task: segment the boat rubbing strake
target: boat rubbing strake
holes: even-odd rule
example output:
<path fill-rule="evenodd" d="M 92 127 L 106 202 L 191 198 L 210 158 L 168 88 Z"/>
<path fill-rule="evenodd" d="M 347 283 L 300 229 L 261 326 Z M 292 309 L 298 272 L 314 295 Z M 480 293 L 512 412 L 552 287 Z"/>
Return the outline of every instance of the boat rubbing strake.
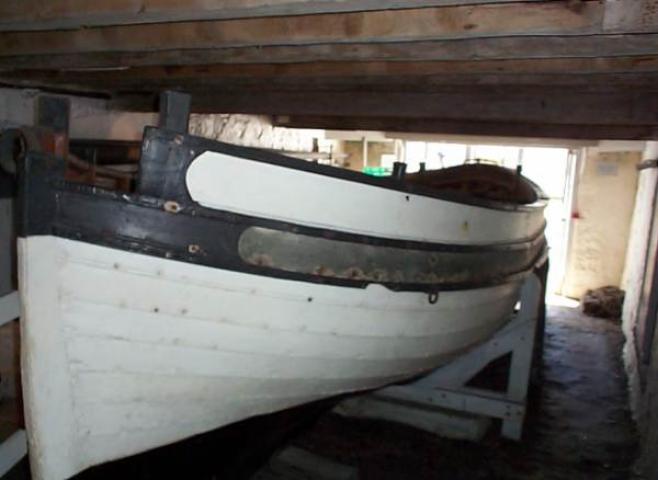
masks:
<path fill-rule="evenodd" d="M 343 393 L 378 387 L 425 373 L 485 339 L 506 323 L 517 300 L 521 281 L 545 254 L 543 203 L 523 205 L 479 199 L 450 190 L 435 190 L 393 179 L 380 179 L 264 152 L 152 128 L 145 131 L 137 191 L 131 194 L 65 181 L 63 158 L 31 150 L 19 166 L 20 235 L 19 242 L 20 287 L 23 304 L 23 378 L 32 470 L 35 478 L 64 479 L 90 466 L 127 456 L 248 418 Z"/>

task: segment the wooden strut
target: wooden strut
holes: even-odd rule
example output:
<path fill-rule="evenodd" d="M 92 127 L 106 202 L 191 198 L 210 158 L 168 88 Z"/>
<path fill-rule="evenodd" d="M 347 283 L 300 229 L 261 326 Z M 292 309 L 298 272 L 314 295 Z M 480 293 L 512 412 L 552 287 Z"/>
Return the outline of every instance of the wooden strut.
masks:
<path fill-rule="evenodd" d="M 0 478 L 12 469 L 27 453 L 27 443 L 25 430 L 19 429 L 6 439 L 0 443 Z M 0 326 L 4 325 L 17 319 L 20 314 L 20 302 L 18 292 L 14 291 L 0 297 Z"/>
<path fill-rule="evenodd" d="M 420 379 L 407 384 L 387 387 L 360 398 L 344 400 L 336 409 L 339 414 L 396 421 L 423 428 L 418 422 L 418 417 L 408 413 L 412 407 L 423 411 L 422 415 L 432 423 L 446 418 L 445 410 L 502 419 L 502 437 L 517 440 L 521 440 L 526 409 L 526 399 L 533 358 L 542 288 L 542 282 L 535 273 L 525 279 L 520 296 L 521 308 L 512 321 L 487 342 L 471 350 L 447 365 Z M 512 355 L 506 392 L 497 392 L 465 386 L 467 382 L 492 361 L 508 353 Z M 441 429 L 428 425 L 428 430 L 441 431 Z M 432 418 L 430 411 L 436 412 L 436 418 Z"/>
<path fill-rule="evenodd" d="M 27 453 L 27 439 L 25 430 L 20 429 L 15 432 L 8 438 L 4 442 L 0 443 L 0 477 L 2 477 L 12 469 Z"/>
<path fill-rule="evenodd" d="M 42 149 L 61 156 L 66 156 L 68 152 L 68 131 L 70 115 L 70 105 L 68 100 L 60 97 L 42 95 L 38 98 L 35 116 L 36 128 L 26 133 L 34 148 Z M 27 453 L 27 437 L 25 429 L 19 429 L 0 443 L 0 477 L 2 477 L 12 469 Z M 18 321 L 21 314 L 21 304 L 19 291 L 10 291 L 0 297 L 0 327 L 13 321 Z"/>

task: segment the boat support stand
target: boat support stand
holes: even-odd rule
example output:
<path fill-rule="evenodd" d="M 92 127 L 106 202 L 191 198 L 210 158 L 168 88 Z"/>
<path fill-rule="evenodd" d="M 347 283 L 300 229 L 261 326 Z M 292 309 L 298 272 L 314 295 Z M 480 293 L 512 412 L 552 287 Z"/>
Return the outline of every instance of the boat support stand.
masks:
<path fill-rule="evenodd" d="M 25 430 L 19 429 L 10 436 L 0 443 L 0 478 L 2 477 L 18 463 L 27 453 L 27 443 Z M 0 327 L 16 320 L 20 314 L 20 305 L 18 292 L 14 291 L 0 297 Z"/>
<path fill-rule="evenodd" d="M 33 148 L 41 149 L 51 154 L 64 155 L 68 149 L 68 133 L 70 113 L 70 101 L 60 96 L 41 95 L 37 98 L 35 116 L 35 128 L 25 129 L 27 136 L 34 143 Z M 28 453 L 27 435 L 24 428 L 18 428 L 8 437 L 0 441 L 0 479 L 13 469 Z M 10 253 L 12 249 L 7 247 L 11 242 L 15 242 L 14 223 L 13 213 L 14 207 L 12 195 L 5 199 L 6 192 L 0 196 L 0 211 L 2 215 L 0 219 L 0 256 L 0 264 L 5 268 L 11 268 L 15 260 Z M 0 327 L 19 320 L 20 314 L 20 296 L 17 290 L 0 293 Z M 6 168 L 8 164 L 6 163 L 0 167 Z M 0 275 L 5 275 L 6 271 L 1 271 Z M 22 423 L 22 413 L 18 423 Z M 3 151 L 0 156 L 7 153 Z"/>
<path fill-rule="evenodd" d="M 411 383 L 387 387 L 362 396 L 349 398 L 338 405 L 334 412 L 346 416 L 387 420 L 408 425 L 449 437 L 476 440 L 483 436 L 492 418 L 502 419 L 502 436 L 514 440 L 521 440 L 526 409 L 526 400 L 534 356 L 536 343 L 541 343 L 543 324 L 538 331 L 538 323 L 543 323 L 542 300 L 544 290 L 541 269 L 524 280 L 520 297 L 520 309 L 510 323 L 485 343 L 467 352 L 450 363 Z M 511 360 L 506 391 L 502 392 L 475 388 L 466 385 L 472 378 L 492 361 L 511 352 Z"/>

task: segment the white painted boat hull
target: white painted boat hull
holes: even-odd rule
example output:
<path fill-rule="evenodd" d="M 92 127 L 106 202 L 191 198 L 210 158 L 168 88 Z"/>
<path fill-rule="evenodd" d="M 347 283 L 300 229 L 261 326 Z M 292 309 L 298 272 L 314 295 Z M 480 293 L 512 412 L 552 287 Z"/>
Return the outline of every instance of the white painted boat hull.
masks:
<path fill-rule="evenodd" d="M 51 236 L 35 236 L 19 239 L 19 261 L 22 302 L 23 366 L 24 391 L 32 470 L 35 479 L 60 480 L 94 465 L 140 452 L 248 418 L 343 393 L 378 387 L 436 368 L 469 347 L 486 339 L 506 322 L 518 297 L 521 279 L 493 287 L 442 293 L 434 305 L 423 292 L 395 292 L 375 283 L 364 289 L 333 286 L 241 273 L 159 258 Z"/>

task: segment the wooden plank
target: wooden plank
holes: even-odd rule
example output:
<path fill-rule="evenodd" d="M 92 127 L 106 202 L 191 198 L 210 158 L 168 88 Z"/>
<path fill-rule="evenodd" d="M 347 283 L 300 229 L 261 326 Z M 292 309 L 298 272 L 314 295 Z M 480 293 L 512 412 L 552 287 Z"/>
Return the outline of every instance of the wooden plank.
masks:
<path fill-rule="evenodd" d="M 96 26 L 120 25 L 242 18 L 250 18 L 351 12 L 396 9 L 474 5 L 502 3 L 540 2 L 545 0 L 343 0 L 339 1 L 331 0 L 188 0 L 184 2 L 174 2 L 170 0 L 117 0 L 98 2 L 90 2 L 86 0 L 50 0 L 46 2 L 39 0 L 4 0 L 0 5 L 0 31 L 27 31 L 86 28 Z"/>
<path fill-rule="evenodd" d="M 334 130 L 366 130 L 396 132 L 459 135 L 474 135 L 492 137 L 548 138 L 561 139 L 578 139 L 643 140 L 658 139 L 658 127 L 654 125 L 633 126 L 619 125 L 598 125 L 593 123 L 585 128 L 581 125 L 559 124 L 523 124 L 504 122 L 448 121 L 437 119 L 410 119 L 394 117 L 377 117 L 305 116 L 274 116 L 272 123 L 276 126 L 295 128 L 314 128 Z"/>
<path fill-rule="evenodd" d="M 341 45 L 316 45 L 301 47 L 290 47 L 286 46 L 164 51 L 147 53 L 141 52 L 99 52 L 87 54 L 41 55 L 35 56 L 0 56 L 0 69 L 35 68 L 90 69 L 124 68 L 141 65 L 203 65 L 221 63 L 239 64 L 256 63 L 292 63 L 332 61 L 462 61 L 567 58 L 591 58 L 621 56 L 652 56 L 658 54 L 658 34 L 641 35 L 611 35 L 572 37 L 511 37 L 460 40 L 447 42 L 410 42 L 379 44 Z"/>
<path fill-rule="evenodd" d="M 192 93 L 204 93 L 211 89 L 238 94 L 262 94 L 266 92 L 291 92 L 303 90 L 314 94 L 351 91 L 358 89 L 374 92 L 407 92 L 430 93 L 447 92 L 473 86 L 490 87 L 514 87 L 518 89 L 533 89 L 539 86 L 574 88 L 609 91 L 613 88 L 635 88 L 645 92 L 658 91 L 658 72 L 646 72 L 639 74 L 634 73 L 620 74 L 543 74 L 539 75 L 525 74 L 516 75 L 476 74 L 425 76 L 409 75 L 405 76 L 345 77 L 297 77 L 293 78 L 271 77 L 167 77 L 144 79 L 129 77 L 104 78 L 100 75 L 79 79 L 69 76 L 48 75 L 44 72 L 37 76 L 28 74 L 8 75 L 0 74 L 0 80 L 17 87 L 36 88 L 54 88 L 70 92 L 83 91 L 110 94 L 123 91 L 148 93 L 171 89 L 177 89 L 184 85 L 185 90 Z"/>
<path fill-rule="evenodd" d="M 646 72 L 658 72 L 658 55 L 650 56 L 603 57 L 589 58 L 560 58 L 442 61 L 377 61 L 363 62 L 355 61 L 339 62 L 331 61 L 307 63 L 271 63 L 192 65 L 134 67 L 111 70 L 77 70 L 69 68 L 64 70 L 16 70 L 1 73 L 6 78 L 40 78 L 47 77 L 64 82 L 86 82 L 101 78 L 107 81 L 134 79 L 145 81 L 164 78 L 175 80 L 214 78 L 252 78 L 343 78 L 425 76 L 433 76 L 506 75 L 510 76 L 523 75 L 561 74 L 568 75 L 623 74 Z"/>
<path fill-rule="evenodd" d="M 597 2 L 584 2 L 577 10 L 563 2 L 482 5 L 476 8 L 465 6 L 314 15 L 213 21 L 101 27 L 62 31 L 9 32 L 0 35 L 0 56 L 105 52 L 150 52 L 177 49 L 210 49 L 254 46 L 386 42 L 437 40 L 525 35 L 588 35 L 602 32 L 604 4 Z"/>
<path fill-rule="evenodd" d="M 250 94 L 238 95 L 213 89 L 206 92 L 194 92 L 192 110 L 198 112 L 251 113 L 293 115 L 311 115 L 373 117 L 430 118 L 447 120 L 544 124 L 601 125 L 658 125 L 658 93 L 644 93 L 631 90 L 611 91 L 593 91 L 539 88 L 531 89 L 503 89 L 474 87 L 460 90 L 456 89 L 443 93 L 423 93 L 352 91 L 329 92 L 319 95 L 312 91 L 282 92 L 263 92 L 258 95 Z"/>
<path fill-rule="evenodd" d="M 200 49 L 177 50 L 150 52 L 95 52 L 84 54 L 13 55 L 5 50 L 5 56 L 0 56 L 0 69 L 8 70 L 15 69 L 124 69 L 128 66 L 156 66 L 161 65 L 176 66 L 187 65 L 271 63 L 346 62 L 471 61 L 496 60 L 597 58 L 601 57 L 632 56 L 644 57 L 658 55 L 658 34 L 636 35 L 537 36 L 486 38 L 442 41 L 400 42 L 369 44 L 348 44 Z"/>
<path fill-rule="evenodd" d="M 267 466 L 258 471 L 251 480 L 306 480 L 310 479 L 321 480 L 358 480 L 359 476 L 357 468 L 322 457 L 300 448 L 289 446 L 274 454 L 269 461 Z"/>
<path fill-rule="evenodd" d="M 406 402 L 420 406 L 444 408 L 503 419 L 508 416 L 523 416 L 526 406 L 520 401 L 512 401 L 494 392 L 487 394 L 483 392 L 479 394 L 462 391 L 439 388 L 417 388 L 412 384 L 392 386 L 374 392 L 373 397 L 383 400 Z"/>
<path fill-rule="evenodd" d="M 138 95 L 138 103 L 155 105 L 154 99 L 158 92 L 185 86 L 185 90 L 196 98 L 208 98 L 210 102 L 206 108 L 222 112 L 221 106 L 215 105 L 211 97 L 213 91 L 239 98 L 247 96 L 258 98 L 302 92 L 311 101 L 318 96 L 351 94 L 358 96 L 364 91 L 378 95 L 399 94 L 425 95 L 446 94 L 468 94 L 465 88 L 484 90 L 494 97 L 512 90 L 517 94 L 526 93 L 531 98 L 539 88 L 550 88 L 558 102 L 561 94 L 555 88 L 588 92 L 606 96 L 610 93 L 624 89 L 632 90 L 636 95 L 658 93 L 658 72 L 648 74 L 606 75 L 564 75 L 558 74 L 538 75 L 453 75 L 426 77 L 368 77 L 346 78 L 341 77 L 326 79 L 308 78 L 282 79 L 274 77 L 262 78 L 168 79 L 140 81 L 136 79 L 126 81 L 116 80 L 103 81 L 100 77 L 92 81 L 70 83 L 51 77 L 44 76 L 27 80 L 4 78 L 0 73 L 0 82 L 19 88 L 57 89 L 59 92 L 113 95 L 124 95 L 116 92 L 129 92 L 133 95 Z"/>
<path fill-rule="evenodd" d="M 278 64 L 221 64 L 198 66 L 172 66 L 136 67 L 111 71 L 23 70 L 0 72 L 0 80 L 7 85 L 32 88 L 55 88 L 73 93 L 78 92 L 112 93 L 118 91 L 147 92 L 184 86 L 187 90 L 214 88 L 239 92 L 273 90 L 332 90 L 350 88 L 388 89 L 392 91 L 428 91 L 444 89 L 452 85 L 519 85 L 538 85 L 597 88 L 622 87 L 655 90 L 658 85 L 658 56 L 616 57 L 585 59 L 545 59 L 482 61 L 392 62 L 333 62 Z"/>
<path fill-rule="evenodd" d="M 454 439 L 474 441 L 479 441 L 483 438 L 490 426 L 491 420 L 484 417 L 459 413 L 445 409 L 415 405 L 411 402 L 397 402 L 379 398 L 375 395 L 365 395 L 358 397 L 352 397 L 342 401 L 333 411 L 342 416 L 381 420 L 404 424 L 440 436 Z"/>
<path fill-rule="evenodd" d="M 235 90 L 312 88 L 318 90 L 355 86 L 401 90 L 417 89 L 425 91 L 447 85 L 550 85 L 602 87 L 619 86 L 649 88 L 657 87 L 658 56 L 625 57 L 510 60 L 403 62 L 332 62 L 277 64 L 221 64 L 198 66 L 155 66 L 105 71 L 37 70 L 21 70 L 0 72 L 0 78 L 10 85 L 32 87 L 55 87 L 69 91 L 111 92 L 116 90 L 143 91 L 184 86 L 190 90 L 200 87 L 211 87 Z"/>
<path fill-rule="evenodd" d="M 655 31 L 658 27 L 658 0 L 635 0 L 632 2 L 620 2 L 616 0 L 606 0 L 606 4 L 604 16 L 604 31 L 618 31 L 630 28 L 638 28 Z"/>
<path fill-rule="evenodd" d="M 19 430 L 0 444 L 0 478 L 8 472 L 27 454 L 27 439 L 25 430 Z"/>
<path fill-rule="evenodd" d="M 16 319 L 20 316 L 20 302 L 18 292 L 15 291 L 0 297 L 0 325 L 7 323 Z"/>

